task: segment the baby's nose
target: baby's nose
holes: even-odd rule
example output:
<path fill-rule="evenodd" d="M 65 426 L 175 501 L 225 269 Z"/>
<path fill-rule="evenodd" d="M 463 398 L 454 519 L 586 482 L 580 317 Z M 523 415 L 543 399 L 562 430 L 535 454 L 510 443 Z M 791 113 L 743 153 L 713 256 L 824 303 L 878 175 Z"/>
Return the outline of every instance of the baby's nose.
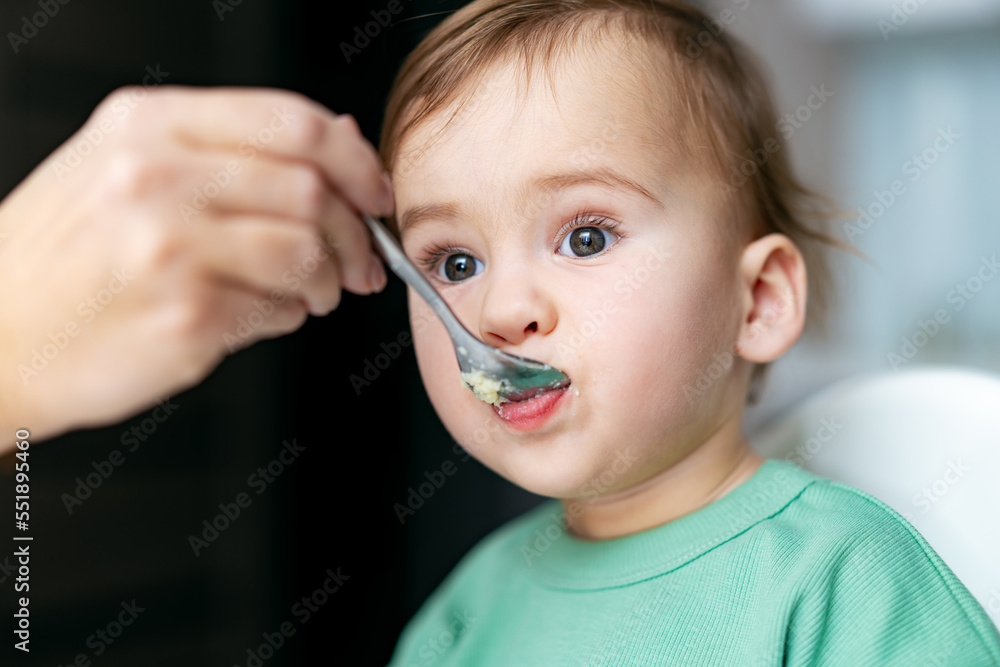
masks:
<path fill-rule="evenodd" d="M 520 345 L 532 334 L 548 334 L 556 327 L 557 311 L 551 295 L 536 281 L 523 277 L 510 276 L 503 278 L 493 275 L 482 302 L 482 308 L 479 320 L 479 335 L 484 342 L 499 347 Z"/>

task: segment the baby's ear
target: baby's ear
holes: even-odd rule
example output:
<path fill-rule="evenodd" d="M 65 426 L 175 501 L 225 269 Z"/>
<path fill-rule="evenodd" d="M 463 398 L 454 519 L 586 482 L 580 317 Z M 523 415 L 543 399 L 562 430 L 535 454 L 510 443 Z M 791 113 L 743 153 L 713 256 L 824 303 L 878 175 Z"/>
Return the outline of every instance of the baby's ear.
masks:
<path fill-rule="evenodd" d="M 739 356 L 753 363 L 766 363 L 777 359 L 797 341 L 804 327 L 807 293 L 807 280 L 805 263 L 800 251 L 789 238 L 781 234 L 769 234 L 754 241 L 745 247 L 740 260 L 739 273 L 743 323 L 735 348 Z"/>

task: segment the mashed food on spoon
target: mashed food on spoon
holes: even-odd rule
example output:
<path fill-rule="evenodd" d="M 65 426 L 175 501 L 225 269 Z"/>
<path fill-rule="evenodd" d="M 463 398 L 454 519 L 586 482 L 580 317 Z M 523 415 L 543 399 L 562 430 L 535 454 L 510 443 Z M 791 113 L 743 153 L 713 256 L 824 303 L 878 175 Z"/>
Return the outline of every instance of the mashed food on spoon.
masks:
<path fill-rule="evenodd" d="M 502 382 L 485 374 L 482 370 L 476 370 L 472 372 L 462 372 L 461 377 L 462 381 L 468 385 L 479 399 L 483 401 L 499 407 L 504 402 L 508 400 L 499 394 L 502 387 Z"/>

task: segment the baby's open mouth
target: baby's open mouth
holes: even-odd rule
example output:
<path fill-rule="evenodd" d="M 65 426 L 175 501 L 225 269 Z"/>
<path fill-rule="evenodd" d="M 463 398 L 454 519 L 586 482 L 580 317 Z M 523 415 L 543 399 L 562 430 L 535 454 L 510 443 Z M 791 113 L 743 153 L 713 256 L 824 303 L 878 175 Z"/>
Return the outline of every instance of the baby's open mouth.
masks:
<path fill-rule="evenodd" d="M 500 380 L 487 374 L 481 370 L 460 373 L 463 382 L 480 400 L 498 407 L 507 403 L 522 403 L 537 397 L 545 393 L 567 388 L 570 384 L 569 380 L 554 386 L 539 386 L 530 391 L 523 393 L 516 398 L 509 398 L 502 393 L 505 387 L 506 380 Z"/>
<path fill-rule="evenodd" d="M 558 406 L 570 386 L 569 380 L 557 386 L 540 386 L 512 400 L 502 395 L 505 381 L 494 378 L 477 369 L 477 371 L 462 373 L 462 382 L 474 392 L 477 398 L 491 405 L 494 412 L 508 424 L 518 430 L 530 430 L 542 425 Z"/>
<path fill-rule="evenodd" d="M 506 402 L 499 406 L 494 405 L 493 410 L 504 420 L 520 430 L 528 430 L 541 425 L 562 401 L 570 388 L 569 383 L 556 388 L 547 388 L 531 397 L 520 401 Z"/>

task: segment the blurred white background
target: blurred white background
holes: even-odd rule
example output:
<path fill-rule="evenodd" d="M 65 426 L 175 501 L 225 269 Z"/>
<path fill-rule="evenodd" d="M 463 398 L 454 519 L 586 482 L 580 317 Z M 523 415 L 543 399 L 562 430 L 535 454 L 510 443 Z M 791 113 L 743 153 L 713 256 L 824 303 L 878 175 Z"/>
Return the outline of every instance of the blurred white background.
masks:
<path fill-rule="evenodd" d="M 810 332 L 774 366 L 760 404 L 748 410 L 745 423 L 749 435 L 797 401 L 836 380 L 860 372 L 893 370 L 893 353 L 898 369 L 926 363 L 955 363 L 1000 372 L 1000 272 L 989 263 L 1000 252 L 1000 1 L 987 0 L 713 0 L 701 4 L 712 17 L 730 19 L 723 28 L 747 42 L 768 68 L 779 116 L 795 112 L 808 101 L 813 85 L 833 93 L 818 109 L 799 112 L 799 126 L 787 141 L 794 166 L 806 184 L 829 195 L 854 218 L 837 221 L 829 228 L 838 239 L 853 243 L 872 258 L 874 266 L 839 250 L 830 253 L 838 288 L 826 336 Z M 870 212 L 866 230 L 859 225 L 860 208 Z M 939 310 L 946 321 L 937 328 L 928 323 Z M 915 346 L 904 350 L 904 337 Z"/>

